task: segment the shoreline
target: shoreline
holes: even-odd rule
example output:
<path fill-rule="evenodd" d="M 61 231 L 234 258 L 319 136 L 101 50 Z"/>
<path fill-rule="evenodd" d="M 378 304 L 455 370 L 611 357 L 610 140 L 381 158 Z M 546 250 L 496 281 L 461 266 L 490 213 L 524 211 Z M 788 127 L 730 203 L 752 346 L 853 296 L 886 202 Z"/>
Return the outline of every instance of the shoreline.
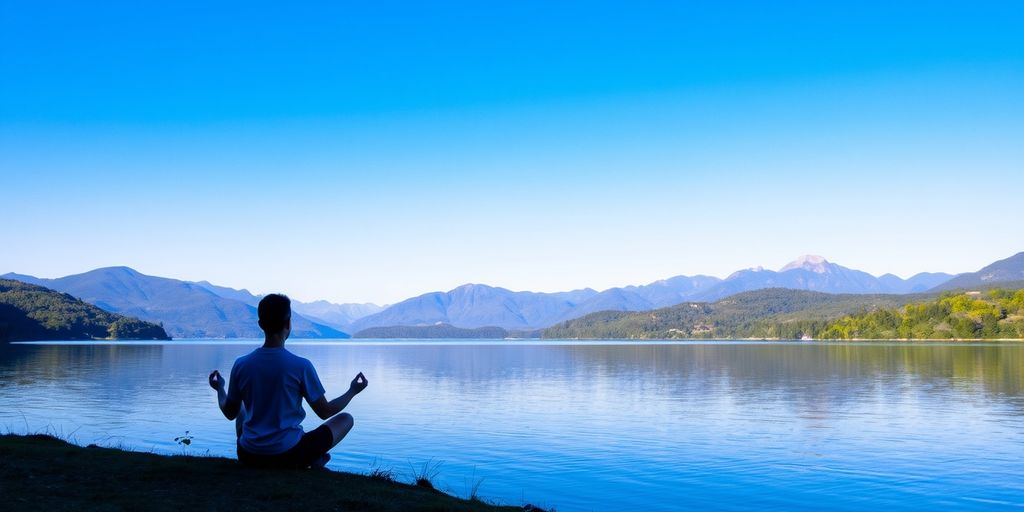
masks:
<path fill-rule="evenodd" d="M 464 499 L 427 487 L 366 475 L 326 470 L 262 470 L 243 467 L 234 459 L 185 455 L 162 455 L 95 446 L 81 447 L 51 436 L 3 434 L 0 438 L 0 491 L 6 505 L 18 510 L 152 510 L 177 512 L 181 510 L 253 510 L 257 511 L 302 510 L 311 512 L 336 510 L 500 512 L 543 511 L 531 505 L 517 506 L 496 505 L 479 498 Z"/>
<path fill-rule="evenodd" d="M 885 338 L 811 339 L 807 340 L 784 338 L 720 338 L 521 338 L 509 339 L 487 338 L 367 338 L 354 339 L 344 338 L 297 338 L 288 340 L 290 345 L 360 345 L 447 344 L 466 345 L 477 344 L 500 345 L 538 345 L 566 343 L 590 343 L 601 344 L 735 342 L 827 343 L 971 343 L 1017 343 L 1024 342 L 1024 338 Z M 8 344 L 13 345 L 148 345 L 161 346 L 165 345 L 216 344 L 259 344 L 264 341 L 253 338 L 179 338 L 173 340 L 129 339 L 57 340 L 12 340 L 0 342 L 0 346 Z"/>

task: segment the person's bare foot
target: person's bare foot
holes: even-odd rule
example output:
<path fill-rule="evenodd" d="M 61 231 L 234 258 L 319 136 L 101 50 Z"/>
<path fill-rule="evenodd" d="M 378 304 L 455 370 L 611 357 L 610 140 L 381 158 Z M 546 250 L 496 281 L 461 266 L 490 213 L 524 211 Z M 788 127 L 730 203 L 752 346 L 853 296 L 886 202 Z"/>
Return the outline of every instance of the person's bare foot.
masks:
<path fill-rule="evenodd" d="M 326 464 L 330 461 L 331 457 L 329 453 L 325 453 L 323 456 L 309 466 L 313 469 L 322 469 L 326 470 Z"/>

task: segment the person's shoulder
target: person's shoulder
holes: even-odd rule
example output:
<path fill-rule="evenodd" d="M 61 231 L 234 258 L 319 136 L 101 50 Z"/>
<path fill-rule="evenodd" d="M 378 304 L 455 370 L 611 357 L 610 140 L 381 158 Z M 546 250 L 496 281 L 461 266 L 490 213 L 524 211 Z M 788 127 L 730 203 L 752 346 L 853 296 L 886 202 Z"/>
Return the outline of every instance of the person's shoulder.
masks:
<path fill-rule="evenodd" d="M 239 371 L 247 366 L 252 358 L 253 353 L 248 353 L 243 355 L 236 358 L 232 366 L 231 371 L 233 374 Z"/>
<path fill-rule="evenodd" d="M 304 374 L 310 374 L 308 373 L 316 374 L 316 370 L 314 365 L 309 359 L 293 354 L 294 358 L 293 363 L 296 370 Z"/>
<path fill-rule="evenodd" d="M 249 362 L 255 358 L 259 354 L 260 350 L 258 347 L 257 349 L 240 356 L 236 358 L 234 364 L 237 365 L 241 365 Z"/>
<path fill-rule="evenodd" d="M 313 364 L 309 359 L 296 355 L 292 354 L 295 358 L 296 363 L 302 366 L 310 368 L 313 368 Z"/>

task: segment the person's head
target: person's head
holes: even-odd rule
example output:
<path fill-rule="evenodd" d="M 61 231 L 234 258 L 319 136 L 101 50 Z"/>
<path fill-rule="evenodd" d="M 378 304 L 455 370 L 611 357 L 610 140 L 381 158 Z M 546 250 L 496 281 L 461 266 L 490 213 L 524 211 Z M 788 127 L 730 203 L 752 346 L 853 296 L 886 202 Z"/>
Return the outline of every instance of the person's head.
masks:
<path fill-rule="evenodd" d="M 290 334 L 291 326 L 291 315 L 290 300 L 287 296 L 280 294 L 271 294 L 264 297 L 258 304 L 258 311 L 259 325 L 267 336 L 282 334 L 285 339 Z"/>

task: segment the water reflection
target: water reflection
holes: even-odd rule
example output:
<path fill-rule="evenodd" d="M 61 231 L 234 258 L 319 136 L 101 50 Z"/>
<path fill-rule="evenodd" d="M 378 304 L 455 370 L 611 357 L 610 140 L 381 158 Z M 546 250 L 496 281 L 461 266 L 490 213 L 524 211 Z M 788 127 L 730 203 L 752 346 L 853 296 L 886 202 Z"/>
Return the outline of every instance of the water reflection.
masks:
<path fill-rule="evenodd" d="M 0 370 L 5 378 L 9 376 L 17 380 L 0 379 L 0 386 L 17 385 L 31 385 L 35 383 L 74 378 L 85 372 L 102 372 L 111 376 L 124 375 L 134 376 L 134 370 L 141 361 L 159 360 L 163 348 L 158 345 L 78 345 L 73 348 L 57 345 L 40 345 L 30 348 L 20 345 L 0 344 Z"/>

